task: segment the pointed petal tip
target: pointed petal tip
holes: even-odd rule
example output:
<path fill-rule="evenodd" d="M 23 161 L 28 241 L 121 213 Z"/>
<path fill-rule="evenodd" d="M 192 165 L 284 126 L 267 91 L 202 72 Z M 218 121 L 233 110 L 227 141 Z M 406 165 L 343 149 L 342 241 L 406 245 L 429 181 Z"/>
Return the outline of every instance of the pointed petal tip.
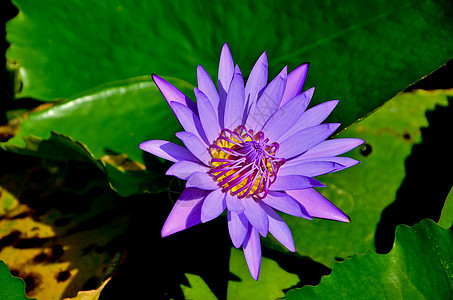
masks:
<path fill-rule="evenodd" d="M 149 141 L 145 141 L 145 142 L 140 143 L 138 147 L 142 150 L 145 151 L 146 145 Z"/>
<path fill-rule="evenodd" d="M 162 238 L 164 238 L 172 234 L 173 233 L 167 232 L 169 231 L 164 229 L 166 228 L 162 228 L 161 233 Z"/>
<path fill-rule="evenodd" d="M 231 51 L 230 51 L 228 43 L 224 43 L 224 45 L 222 47 L 222 54 L 224 53 L 229 55 L 230 57 L 231 55 Z"/>

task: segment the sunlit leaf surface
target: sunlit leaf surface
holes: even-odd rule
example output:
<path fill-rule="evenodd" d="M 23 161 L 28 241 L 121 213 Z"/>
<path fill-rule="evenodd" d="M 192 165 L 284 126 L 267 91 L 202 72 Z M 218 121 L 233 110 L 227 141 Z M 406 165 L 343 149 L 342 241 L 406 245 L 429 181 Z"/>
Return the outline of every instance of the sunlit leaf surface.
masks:
<path fill-rule="evenodd" d="M 309 256 L 315 260 L 331 267 L 337 260 L 345 258 L 355 253 L 363 253 L 370 249 L 374 249 L 374 238 L 377 225 L 380 220 L 382 211 L 395 200 L 397 191 L 405 176 L 405 160 L 409 155 L 414 144 L 421 142 L 421 128 L 429 126 L 425 115 L 426 111 L 433 110 L 437 104 L 446 106 L 448 102 L 448 97 L 452 92 L 439 91 L 427 92 L 422 90 L 409 93 L 404 93 L 394 98 L 371 116 L 340 134 L 337 138 L 348 137 L 364 138 L 365 144 L 360 148 L 352 151 L 346 156 L 361 160 L 360 164 L 347 170 L 318 177 L 320 181 L 324 183 L 327 187 L 318 190 L 351 217 L 351 223 L 344 223 L 322 220 L 316 220 L 310 221 L 285 215 L 284 217 L 292 231 L 298 253 Z"/>

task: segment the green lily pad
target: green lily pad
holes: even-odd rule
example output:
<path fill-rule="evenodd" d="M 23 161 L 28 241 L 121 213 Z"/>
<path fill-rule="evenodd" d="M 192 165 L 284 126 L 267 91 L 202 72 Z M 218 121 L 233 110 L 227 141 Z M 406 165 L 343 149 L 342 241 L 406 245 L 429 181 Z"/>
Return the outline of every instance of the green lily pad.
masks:
<path fill-rule="evenodd" d="M 360 1 L 344 1 L 340 4 L 329 1 L 315 1 L 293 2 L 283 5 L 273 1 L 231 1 L 227 3 L 214 1 L 108 1 L 48 0 L 44 9 L 40 3 L 28 0 L 13 0 L 19 10 L 19 15 L 7 24 L 7 39 L 11 45 L 7 53 L 7 58 L 18 62 L 23 83 L 22 91 L 16 96 L 51 100 L 72 97 L 80 92 L 103 83 L 152 73 L 176 77 L 195 84 L 196 65 L 201 64 L 215 77 L 220 49 L 223 43 L 228 42 L 235 60 L 247 75 L 254 62 L 263 51 L 268 51 L 271 75 L 276 75 L 286 64 L 291 69 L 306 61 L 311 63 L 307 86 L 316 86 L 315 103 L 337 98 L 344 101 L 331 117 L 346 126 L 365 116 L 403 89 L 439 67 L 453 57 L 453 45 L 451 41 L 453 4 L 450 0 Z"/>
<path fill-rule="evenodd" d="M 298 276 L 287 272 L 280 267 L 276 262 L 263 256 L 262 260 L 259 280 L 257 281 L 251 277 L 242 251 L 232 248 L 230 258 L 230 271 L 235 278 L 228 282 L 228 286 L 226 299 L 280 299 L 285 296 L 284 290 L 296 285 L 299 281 Z M 186 299 L 217 299 L 211 291 L 205 282 L 199 276 L 190 274 L 186 274 L 190 286 L 182 286 L 183 291 Z"/>
<path fill-rule="evenodd" d="M 0 260 L 0 299 L 17 300 L 25 300 L 31 298 L 26 297 L 25 292 L 25 285 L 24 281 L 20 278 L 12 276 L 8 267 L 4 262 Z"/>
<path fill-rule="evenodd" d="M 337 264 L 333 269 L 332 274 L 324 277 L 318 287 L 308 286 L 290 291 L 287 295 L 287 300 L 302 299 L 432 299 L 451 299 L 453 295 L 453 254 L 451 250 L 453 246 L 453 233 L 448 229 L 442 228 L 429 219 L 425 219 L 412 227 L 401 225 L 397 227 L 394 246 L 390 253 L 383 255 L 370 252 L 363 255 L 355 255 L 342 263 Z"/>
<path fill-rule="evenodd" d="M 445 228 L 449 228 L 453 226 L 453 188 L 452 188 L 449 193 L 446 200 L 443 208 L 441 214 L 440 218 L 438 222 L 439 225 Z"/>
<path fill-rule="evenodd" d="M 228 281 L 227 299 L 279 299 L 285 297 L 284 290 L 296 285 L 300 281 L 297 275 L 289 273 L 284 270 L 274 261 L 268 258 L 264 257 L 262 259 L 259 278 L 256 282 L 251 276 L 242 251 L 232 248 L 230 259 L 230 272 L 239 278 L 238 280 L 232 280 Z"/>
<path fill-rule="evenodd" d="M 200 276 L 192 274 L 185 274 L 188 280 L 189 284 L 189 286 L 181 286 L 182 289 L 184 294 L 185 299 L 199 299 L 212 300 L 216 300 L 217 298 Z"/>
<path fill-rule="evenodd" d="M 15 136 L 1 145 L 5 149 L 12 152 L 28 155 L 60 159 L 66 159 L 91 162 L 106 172 L 112 187 L 122 196 L 127 196 L 146 191 L 157 192 L 165 188 L 167 183 L 162 184 L 162 164 L 154 158 L 145 161 L 143 151 L 137 147 L 140 143 L 150 139 L 176 140 L 174 133 L 183 130 L 165 100 L 149 77 L 141 77 L 119 82 L 111 83 L 86 92 L 80 96 L 46 108 L 28 112 L 18 119 L 13 120 L 14 124 L 18 123 Z M 187 94 L 192 90 L 192 86 L 180 80 L 168 79 Z M 153 173 L 152 169 L 160 171 Z M 148 170 L 144 167 L 147 163 Z"/>
<path fill-rule="evenodd" d="M 452 92 L 438 91 L 416 91 L 401 94 L 387 103 L 375 113 L 336 137 L 340 138 L 349 137 L 361 138 L 365 140 L 365 144 L 359 149 L 355 149 L 345 155 L 361 161 L 361 163 L 347 170 L 318 177 L 327 187 L 318 190 L 351 217 L 351 223 L 343 223 L 325 220 L 306 220 L 287 215 L 283 215 L 291 230 L 296 244 L 296 251 L 303 256 L 307 256 L 331 268 L 337 261 L 356 253 L 362 253 L 374 248 L 374 242 L 375 232 L 383 210 L 395 200 L 397 191 L 405 176 L 405 159 L 410 155 L 413 144 L 421 142 L 421 128 L 429 125 L 425 115 L 427 110 L 432 110 L 437 105 L 448 106 L 447 96 Z"/>

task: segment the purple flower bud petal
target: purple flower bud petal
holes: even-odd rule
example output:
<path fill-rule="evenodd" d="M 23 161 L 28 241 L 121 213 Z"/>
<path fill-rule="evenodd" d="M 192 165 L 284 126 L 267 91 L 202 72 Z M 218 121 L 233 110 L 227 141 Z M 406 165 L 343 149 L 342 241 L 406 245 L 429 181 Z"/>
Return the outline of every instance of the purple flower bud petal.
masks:
<path fill-rule="evenodd" d="M 299 175 L 288 175 L 286 176 L 278 176 L 275 182 L 270 186 L 269 190 L 274 191 L 280 191 L 291 190 L 304 189 L 314 187 L 324 187 L 324 185 L 315 179 L 310 177 Z"/>
<path fill-rule="evenodd" d="M 246 127 L 255 130 L 259 130 L 277 110 L 281 101 L 283 94 L 285 90 L 287 78 L 287 67 L 285 67 L 269 84 L 262 93 L 258 100 L 256 105 L 250 112 L 247 119 L 246 123 Z"/>
<path fill-rule="evenodd" d="M 291 128 L 300 117 L 308 105 L 310 99 L 304 94 L 300 94 L 289 101 L 283 106 L 278 109 L 271 117 L 266 123 L 262 129 L 262 131 L 266 133 L 266 137 L 273 141 L 276 141 Z"/>
<path fill-rule="evenodd" d="M 174 162 L 178 162 L 186 160 L 194 162 L 200 162 L 198 158 L 197 158 L 187 149 L 181 146 L 167 141 L 159 140 L 152 140 L 141 143 L 139 146 L 139 148 L 145 151 L 162 158 Z"/>
<path fill-rule="evenodd" d="M 217 114 L 208 98 L 203 92 L 196 88 L 194 90 L 197 101 L 197 106 L 200 118 L 200 121 L 209 143 L 213 143 L 220 133 L 221 129 L 220 130 Z"/>
<path fill-rule="evenodd" d="M 287 159 L 287 160 L 296 156 L 304 152 L 320 143 L 330 136 L 340 125 L 339 123 L 327 123 L 312 127 L 301 130 L 281 142 L 279 150 L 278 155 Z"/>
<path fill-rule="evenodd" d="M 244 91 L 244 84 L 242 75 L 238 67 L 236 67 L 234 75 L 230 85 L 226 101 L 224 120 L 224 128 L 235 128 L 240 125 L 241 125 L 243 116 L 244 106 L 244 100 L 245 96 Z"/>
<path fill-rule="evenodd" d="M 310 149 L 305 153 L 300 156 L 301 160 L 303 157 L 304 159 L 322 157 L 327 157 L 339 155 L 343 154 L 347 152 L 364 143 L 364 141 L 360 139 L 352 138 L 337 138 L 339 139 L 326 140 L 317 145 Z"/>
<path fill-rule="evenodd" d="M 301 175 L 311 177 L 313 177 L 333 172 L 346 168 L 347 167 L 337 162 L 329 161 L 319 161 L 302 161 L 297 164 L 292 164 L 284 165 L 280 168 L 279 172 L 279 176 L 294 175 Z"/>
<path fill-rule="evenodd" d="M 193 188 L 198 188 L 204 190 L 215 190 L 219 188 L 217 184 L 213 179 L 211 176 L 204 172 L 195 172 L 191 175 L 190 175 L 186 184 L 186 188 L 195 187 Z"/>
<path fill-rule="evenodd" d="M 280 104 L 280 106 L 282 106 L 287 102 L 300 93 L 304 84 L 308 70 L 309 65 L 310 64 L 306 63 L 301 65 L 292 71 L 288 76 L 286 88 Z"/>
<path fill-rule="evenodd" d="M 189 109 L 185 106 L 177 102 L 171 102 L 170 105 L 179 121 L 185 131 L 189 132 L 195 135 L 208 146 L 209 144 L 201 123 L 198 117 Z"/>
<path fill-rule="evenodd" d="M 313 217 L 333 220 L 350 223 L 350 218 L 327 199 L 314 189 L 305 189 L 301 190 L 289 190 L 285 192 L 291 196 L 305 207 L 309 214 Z"/>
<path fill-rule="evenodd" d="M 258 231 L 253 226 L 249 224 L 248 232 L 243 244 L 243 249 L 245 258 L 251 274 L 254 279 L 258 280 L 260 270 L 261 260 L 262 255 L 261 254 L 261 250 L 260 239 Z"/>
<path fill-rule="evenodd" d="M 189 132 L 180 132 L 176 133 L 176 135 L 184 144 L 190 152 L 206 165 L 209 166 L 210 156 L 207 148 L 205 144 L 195 135 Z"/>
<path fill-rule="evenodd" d="M 219 102 L 218 110 L 220 125 L 224 129 L 223 117 L 225 112 L 225 104 L 227 93 L 229 89 L 233 76 L 234 72 L 234 64 L 233 59 L 231 53 L 227 44 L 225 43 L 222 49 L 219 63 L 218 76 L 218 80 Z"/>
<path fill-rule="evenodd" d="M 197 110 L 194 102 L 175 87 L 171 84 L 157 75 L 153 74 L 152 77 L 156 85 L 170 106 L 170 102 L 177 102 L 187 107 L 191 110 L 196 114 Z"/>
<path fill-rule="evenodd" d="M 197 73 L 198 89 L 202 91 L 207 97 L 210 101 L 216 113 L 217 113 L 219 102 L 219 95 L 215 86 L 210 76 L 209 75 L 201 65 L 199 65 L 197 69 Z"/>
<path fill-rule="evenodd" d="M 232 196 L 231 193 L 227 192 L 226 193 L 226 202 L 228 210 L 233 211 L 237 213 L 241 213 L 244 211 L 244 207 L 242 203 L 242 200 L 240 199 L 236 196 Z"/>
<path fill-rule="evenodd" d="M 248 225 L 249 223 L 247 219 L 244 214 L 240 213 L 239 214 L 233 211 L 229 210 L 227 214 L 228 224 L 229 233 L 233 244 L 236 248 L 239 248 L 242 244 L 247 234 Z"/>
<path fill-rule="evenodd" d="M 284 193 L 270 191 L 266 197 L 261 200 L 264 203 L 271 207 L 287 214 L 308 219 L 313 219 L 311 217 L 305 209 L 305 208 L 300 205 L 297 201 L 290 196 Z"/>
<path fill-rule="evenodd" d="M 291 232 L 289 228 L 282 218 L 274 211 L 268 207 L 264 207 L 269 219 L 269 232 L 283 245 L 291 252 L 295 252 L 295 247 L 293 239 Z"/>
<path fill-rule="evenodd" d="M 186 229 L 201 222 L 200 215 L 201 217 L 201 209 L 203 201 L 209 192 L 197 189 L 191 188 L 186 188 L 181 195 L 175 204 L 172 210 L 166 220 L 161 232 L 162 238 L 172 234 Z"/>
<path fill-rule="evenodd" d="M 185 180 L 187 180 L 190 175 L 195 172 L 208 172 L 210 168 L 209 168 L 202 164 L 195 162 L 184 160 L 183 161 L 177 162 L 174 164 L 167 170 L 166 175 L 171 175 L 179 178 Z"/>
<path fill-rule="evenodd" d="M 286 132 L 279 140 L 283 140 L 301 130 L 321 124 L 330 114 L 338 103 L 338 100 L 332 100 L 320 104 L 305 111 L 295 123 L 293 127 Z"/>
<path fill-rule="evenodd" d="M 248 78 L 247 82 L 245 86 L 245 106 L 244 121 L 246 120 L 249 113 L 256 104 L 259 94 L 263 91 L 266 86 L 268 78 L 268 66 L 267 55 L 265 51 L 259 58 L 252 69 Z"/>
<path fill-rule="evenodd" d="M 264 238 L 267 234 L 269 226 L 267 214 L 264 210 L 252 197 L 247 197 L 242 200 L 244 208 L 244 213 L 247 218 L 254 228 L 255 227 Z"/>
<path fill-rule="evenodd" d="M 225 195 L 220 188 L 218 188 L 210 193 L 206 198 L 202 205 L 201 216 L 201 221 L 204 223 L 209 221 L 219 216 L 226 208 Z"/>

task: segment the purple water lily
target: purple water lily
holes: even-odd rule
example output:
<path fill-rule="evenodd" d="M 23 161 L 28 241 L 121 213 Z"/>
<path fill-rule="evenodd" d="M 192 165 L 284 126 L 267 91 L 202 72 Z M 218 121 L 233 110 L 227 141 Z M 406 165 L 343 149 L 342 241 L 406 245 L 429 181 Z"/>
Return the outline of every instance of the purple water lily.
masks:
<path fill-rule="evenodd" d="M 221 53 L 218 74 L 218 90 L 202 65 L 197 68 L 198 86 L 195 90 L 196 104 L 172 85 L 154 74 L 153 79 L 172 109 L 185 131 L 175 134 L 186 147 L 162 140 L 150 140 L 139 145 L 141 149 L 175 163 L 165 173 L 187 181 L 186 187 L 172 209 L 162 229 L 163 237 L 183 230 L 199 223 L 212 220 L 227 210 L 228 229 L 233 245 L 237 248 L 242 247 L 252 278 L 258 279 L 261 262 L 260 234 L 265 237 L 269 232 L 290 251 L 295 251 L 293 239 L 289 228 L 276 211 L 308 219 L 320 218 L 349 222 L 350 218 L 313 188 L 325 186 L 312 177 L 341 170 L 357 164 L 357 160 L 339 156 L 363 143 L 361 139 L 347 138 L 325 140 L 341 125 L 337 123 L 322 123 L 337 105 L 337 100 L 325 102 L 306 110 L 315 88 L 301 92 L 309 65 L 304 63 L 287 75 L 287 66 L 268 84 L 268 66 L 266 52 L 261 55 L 252 70 L 245 86 L 239 67 L 234 65 L 229 48 L 225 43 Z"/>

